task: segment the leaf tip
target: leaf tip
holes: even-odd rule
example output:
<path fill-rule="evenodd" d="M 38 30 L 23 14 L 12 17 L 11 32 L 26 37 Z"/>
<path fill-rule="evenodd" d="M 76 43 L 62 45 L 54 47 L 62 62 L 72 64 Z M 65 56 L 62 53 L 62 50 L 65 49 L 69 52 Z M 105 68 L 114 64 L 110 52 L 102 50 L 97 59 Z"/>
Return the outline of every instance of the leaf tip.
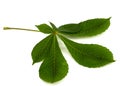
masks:
<path fill-rule="evenodd" d="M 109 20 L 113 17 L 109 17 L 108 20 Z"/>
<path fill-rule="evenodd" d="M 51 21 L 47 21 L 52 25 L 53 23 Z"/>
<path fill-rule="evenodd" d="M 35 25 L 35 27 L 38 27 L 38 25 Z"/>
<path fill-rule="evenodd" d="M 112 62 L 115 62 L 117 60 L 112 60 Z"/>
<path fill-rule="evenodd" d="M 34 62 L 31 64 L 34 65 L 36 63 Z"/>

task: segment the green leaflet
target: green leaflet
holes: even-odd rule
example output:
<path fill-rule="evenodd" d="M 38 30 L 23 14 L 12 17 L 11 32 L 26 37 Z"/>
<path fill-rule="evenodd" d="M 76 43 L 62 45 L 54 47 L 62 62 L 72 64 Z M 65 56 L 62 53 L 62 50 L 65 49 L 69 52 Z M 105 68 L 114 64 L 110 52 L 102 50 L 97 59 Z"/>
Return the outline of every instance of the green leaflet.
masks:
<path fill-rule="evenodd" d="M 51 39 L 52 43 L 49 53 L 47 55 L 49 56 L 46 58 L 45 59 L 41 65 L 40 69 L 39 70 L 39 74 L 40 78 L 44 80 L 45 81 L 52 83 L 60 80 L 65 77 L 68 71 L 68 67 L 67 63 L 62 54 L 58 44 L 56 36 L 54 34 L 54 37 L 52 41 Z"/>
<path fill-rule="evenodd" d="M 51 44 L 52 42 L 53 35 L 49 35 L 49 36 L 45 38 L 37 44 L 35 46 L 33 49 L 31 55 L 32 53 L 33 64 L 41 61 L 45 58 L 49 56 L 47 54 L 49 53 Z"/>
<path fill-rule="evenodd" d="M 57 27 L 51 22 L 49 22 L 52 27 L 53 30 L 57 30 Z"/>
<path fill-rule="evenodd" d="M 81 37 L 93 36 L 99 34 L 103 32 L 107 29 L 108 29 L 108 28 L 110 24 L 110 18 L 104 19 L 106 18 L 95 18 L 97 19 L 92 19 L 78 23 L 79 24 L 68 24 L 60 26 L 58 30 L 59 30 L 59 32 L 64 34 L 67 35 Z"/>
<path fill-rule="evenodd" d="M 67 47 L 72 56 L 76 61 L 77 62 L 82 65 L 87 67 L 91 67 L 95 68 L 96 67 L 100 67 L 112 62 L 114 62 L 112 53 L 106 48 L 102 46 L 95 44 L 79 44 L 72 41 L 62 36 L 59 36 L 65 44 Z"/>
<path fill-rule="evenodd" d="M 46 24 L 42 24 L 40 25 L 35 25 L 39 30 L 40 31 L 47 34 L 50 33 L 52 33 L 52 28 Z"/>

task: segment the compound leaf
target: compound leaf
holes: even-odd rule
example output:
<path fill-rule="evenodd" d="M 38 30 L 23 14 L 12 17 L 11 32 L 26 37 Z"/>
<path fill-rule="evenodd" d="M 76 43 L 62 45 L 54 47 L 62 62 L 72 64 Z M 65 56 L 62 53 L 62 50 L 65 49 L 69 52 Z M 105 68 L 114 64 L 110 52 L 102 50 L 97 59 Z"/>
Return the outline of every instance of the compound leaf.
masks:
<path fill-rule="evenodd" d="M 42 24 L 38 25 L 35 25 L 39 30 L 40 31 L 47 34 L 52 33 L 52 28 L 46 24 Z"/>
<path fill-rule="evenodd" d="M 81 22 L 77 24 L 68 24 L 60 26 L 58 30 L 60 31 L 58 32 L 60 32 L 67 35 L 81 37 L 93 36 L 99 34 L 103 32 L 107 29 L 108 29 L 108 28 L 110 24 L 110 18 L 104 19 L 106 18 L 94 18 L 96 19 L 92 19 L 85 21 Z"/>
<path fill-rule="evenodd" d="M 49 56 L 46 55 L 49 53 L 51 45 L 52 41 L 51 43 L 53 36 L 54 35 L 49 35 L 49 36 L 43 39 L 43 40 L 36 44 L 32 51 L 31 56 L 32 54 L 33 64 L 41 61 L 45 58 Z"/>
<path fill-rule="evenodd" d="M 87 67 L 91 67 L 95 68 L 96 67 L 100 67 L 112 62 L 114 62 L 112 53 L 106 48 L 102 46 L 95 44 L 79 44 L 72 41 L 62 36 L 59 36 L 65 44 L 67 47 L 72 56 L 76 61 L 77 62 L 82 65 Z"/>
<path fill-rule="evenodd" d="M 54 37 L 52 41 L 52 44 L 50 50 L 48 54 L 48 57 L 44 59 L 43 64 L 42 62 L 41 66 L 39 70 L 39 74 L 40 78 L 47 82 L 48 82 L 52 83 L 60 80 L 65 77 L 68 71 L 68 65 L 62 54 L 58 44 L 56 36 L 54 34 Z"/>

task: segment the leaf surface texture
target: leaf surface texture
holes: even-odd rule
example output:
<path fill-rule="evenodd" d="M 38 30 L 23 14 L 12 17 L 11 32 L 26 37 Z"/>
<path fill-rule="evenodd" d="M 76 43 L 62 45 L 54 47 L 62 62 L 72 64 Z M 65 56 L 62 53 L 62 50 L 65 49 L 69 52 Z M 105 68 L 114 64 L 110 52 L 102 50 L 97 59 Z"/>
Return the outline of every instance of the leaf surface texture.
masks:
<path fill-rule="evenodd" d="M 52 42 L 53 38 L 53 35 L 49 35 L 49 36 L 43 39 L 43 40 L 36 44 L 32 51 L 32 54 L 33 64 L 41 61 L 45 58 L 49 57 L 48 56 L 47 54 L 49 53 Z"/>
<path fill-rule="evenodd" d="M 45 81 L 52 83 L 60 80 L 65 77 L 68 71 L 68 65 L 62 54 L 58 44 L 56 36 L 54 35 L 52 42 L 52 44 L 49 52 L 48 55 L 47 53 L 48 57 L 44 59 L 43 64 L 42 62 L 41 66 L 39 70 L 39 74 L 40 78 L 44 80 Z"/>
<path fill-rule="evenodd" d="M 52 29 L 49 25 L 45 24 L 41 24 L 39 25 L 35 25 L 39 30 L 40 31 L 47 34 L 52 33 Z"/>
<path fill-rule="evenodd" d="M 112 62 L 114 62 L 112 53 L 106 48 L 100 45 L 94 44 L 82 44 L 76 43 L 62 36 L 59 36 L 65 44 L 67 47 L 67 48 L 71 54 L 72 56 L 75 60 L 77 62 L 82 65 L 87 67 L 91 67 L 96 68 L 94 67 L 99 67 L 103 66 Z"/>
<path fill-rule="evenodd" d="M 86 37 L 93 36 L 99 34 L 103 32 L 107 29 L 108 29 L 108 28 L 110 24 L 110 18 L 104 19 L 106 18 L 97 18 L 95 19 L 90 19 L 86 21 L 81 22 L 77 24 L 69 24 L 63 25 L 58 28 L 59 31 L 64 34 L 67 35 L 79 37 Z"/>

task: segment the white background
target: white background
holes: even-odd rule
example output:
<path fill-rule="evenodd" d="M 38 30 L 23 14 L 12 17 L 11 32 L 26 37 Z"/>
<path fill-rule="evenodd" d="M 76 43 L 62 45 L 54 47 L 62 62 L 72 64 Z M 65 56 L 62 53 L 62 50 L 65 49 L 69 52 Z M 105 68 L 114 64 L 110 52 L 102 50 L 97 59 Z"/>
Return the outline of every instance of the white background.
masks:
<path fill-rule="evenodd" d="M 0 86 L 75 86 L 120 86 L 120 43 L 119 39 L 120 35 L 120 4 L 119 0 L 0 0 Z M 72 39 L 75 41 L 81 43 L 91 43 L 100 44 L 107 47 L 108 48 L 113 52 L 114 58 L 117 61 L 113 63 L 103 67 L 94 69 L 92 68 L 87 68 L 77 64 L 71 57 L 70 55 L 64 46 L 61 46 L 63 50 L 64 53 L 63 53 L 69 65 L 69 72 L 66 77 L 62 80 L 54 84 L 50 84 L 45 82 L 39 78 L 38 70 L 41 63 L 38 63 L 32 66 L 31 52 L 34 45 L 45 37 L 48 35 L 46 35 L 41 33 L 24 31 L 18 31 L 14 30 L 4 31 L 3 28 L 4 26 L 17 27 L 36 29 L 37 31 L 37 28 L 33 25 L 44 23 L 48 23 L 50 21 L 54 23 L 57 26 L 68 23 L 78 23 L 78 22 L 93 18 L 107 18 L 112 16 L 111 20 L 111 24 L 108 30 L 102 34 L 98 36 L 90 38 L 82 39 Z"/>

